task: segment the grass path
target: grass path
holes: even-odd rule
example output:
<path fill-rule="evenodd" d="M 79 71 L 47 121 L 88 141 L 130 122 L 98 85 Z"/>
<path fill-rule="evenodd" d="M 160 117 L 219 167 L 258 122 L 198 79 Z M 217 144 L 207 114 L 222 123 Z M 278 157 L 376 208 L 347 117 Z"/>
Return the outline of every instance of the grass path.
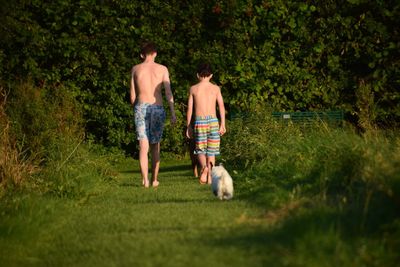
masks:
<path fill-rule="evenodd" d="M 188 160 L 164 160 L 161 165 L 159 187 L 146 189 L 141 186 L 140 172 L 136 161 L 130 160 L 118 166 L 119 174 L 114 181 L 103 181 L 94 183 L 86 197 L 76 200 L 31 196 L 27 199 L 21 200 L 20 208 L 13 215 L 1 216 L 5 220 L 0 223 L 0 260 L 1 266 L 187 266 L 261 266 L 273 260 L 265 249 L 268 243 L 263 227 L 240 222 L 243 215 L 255 216 L 262 211 L 237 198 L 227 202 L 220 201 L 213 196 L 209 186 L 202 186 L 192 177 Z"/>

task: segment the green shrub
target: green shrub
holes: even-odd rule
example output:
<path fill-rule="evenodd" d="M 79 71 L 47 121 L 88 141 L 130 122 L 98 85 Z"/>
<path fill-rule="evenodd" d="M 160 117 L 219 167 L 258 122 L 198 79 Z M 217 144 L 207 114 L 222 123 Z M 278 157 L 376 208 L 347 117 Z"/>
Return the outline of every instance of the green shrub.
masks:
<path fill-rule="evenodd" d="M 49 160 L 51 158 L 57 159 L 57 152 L 63 146 L 69 146 L 83 138 L 83 123 L 80 111 L 76 102 L 73 97 L 69 94 L 68 89 L 61 86 L 47 87 L 36 87 L 30 82 L 15 85 L 8 89 L 10 93 L 6 109 L 6 111 L 12 123 L 11 128 L 13 136 L 15 136 L 17 144 L 27 155 L 36 159 L 38 163 Z"/>
<path fill-rule="evenodd" d="M 371 231 L 379 230 L 387 224 L 395 221 L 398 217 L 400 193 L 399 187 L 400 179 L 400 137 L 396 132 L 382 131 L 367 132 L 362 135 L 357 134 L 350 128 L 330 128 L 323 124 L 316 124 L 308 129 L 294 125 L 284 125 L 261 113 L 242 119 L 236 119 L 229 124 L 229 131 L 222 143 L 223 148 L 222 158 L 235 177 L 235 181 L 238 194 L 266 207 L 277 208 L 290 201 L 305 199 L 319 205 L 334 207 L 348 226 L 354 230 L 367 229 Z"/>
<path fill-rule="evenodd" d="M 389 125 L 399 120 L 400 113 L 399 74 L 398 61 L 400 12 L 399 3 L 395 1 L 280 1 L 254 1 L 246 0 L 216 1 L 212 2 L 204 0 L 190 2 L 173 0 L 163 1 L 104 1 L 100 4 L 93 4 L 93 0 L 84 0 L 77 2 L 58 0 L 54 1 L 15 1 L 3 4 L 0 10 L 0 36 L 0 77 L 12 81 L 30 74 L 36 83 L 62 83 L 70 89 L 82 105 L 88 134 L 107 145 L 132 147 L 134 136 L 132 130 L 132 111 L 129 104 L 129 76 L 132 65 L 139 63 L 139 46 L 142 40 L 149 39 L 160 45 L 157 61 L 169 67 L 176 103 L 186 103 L 188 85 L 194 82 L 196 65 L 203 60 L 209 61 L 215 68 L 214 79 L 221 87 L 228 109 L 253 111 L 256 104 L 271 106 L 276 111 L 297 110 L 343 109 L 356 123 L 359 119 L 361 126 L 366 127 L 365 119 L 370 119 L 372 124 Z M 374 103 L 368 111 L 359 110 L 368 103 Z"/>
<path fill-rule="evenodd" d="M 29 168 L 36 171 L 35 173 L 31 172 L 24 175 L 24 181 L 20 177 L 17 184 L 13 178 L 15 185 L 33 186 L 40 183 L 54 184 L 55 187 L 69 186 L 74 181 L 65 176 L 65 173 L 60 172 L 62 165 L 69 166 L 66 162 L 74 158 L 74 154 L 76 149 L 83 140 L 83 127 L 81 114 L 77 104 L 66 88 L 59 86 L 37 87 L 33 86 L 31 82 L 11 85 L 7 88 L 2 88 L 2 93 L 9 92 L 7 102 L 3 107 L 4 111 L 2 118 L 7 119 L 3 133 L 2 146 L 7 152 L 1 155 L 5 158 L 12 159 L 14 168 Z M 17 172 L 9 170 L 4 176 L 14 177 Z M 44 175 L 52 168 L 55 175 Z"/>

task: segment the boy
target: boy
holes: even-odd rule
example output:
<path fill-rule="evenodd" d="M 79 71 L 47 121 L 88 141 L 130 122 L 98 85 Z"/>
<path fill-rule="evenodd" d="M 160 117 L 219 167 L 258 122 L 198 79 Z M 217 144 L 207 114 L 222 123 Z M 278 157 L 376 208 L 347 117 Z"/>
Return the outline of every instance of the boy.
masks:
<path fill-rule="evenodd" d="M 187 129 L 186 134 L 188 138 L 195 138 L 196 146 L 195 153 L 198 157 L 199 163 L 201 167 L 200 184 L 211 184 L 211 169 L 215 164 L 215 156 L 219 155 L 220 135 L 222 135 L 226 132 L 225 125 L 225 108 L 220 88 L 209 81 L 213 76 L 210 64 L 201 64 L 198 68 L 197 75 L 199 82 L 191 87 L 190 90 L 188 99 L 187 122 Z M 216 114 L 216 104 L 218 105 L 220 116 L 220 126 Z M 193 111 L 195 116 L 194 129 L 191 126 Z"/>
<path fill-rule="evenodd" d="M 147 188 L 150 184 L 148 176 L 148 153 L 150 148 L 152 156 L 152 186 L 156 188 L 159 184 L 158 177 L 160 162 L 160 143 L 163 131 L 165 118 L 166 114 L 163 105 L 162 88 L 165 88 L 165 95 L 169 105 L 171 114 L 171 123 L 174 124 L 176 120 L 173 97 L 170 84 L 169 73 L 167 67 L 155 62 L 157 54 L 157 50 L 154 43 L 149 42 L 142 45 L 141 53 L 142 63 L 135 65 L 132 69 L 130 95 L 131 104 L 134 105 L 135 121 L 136 131 L 139 142 L 139 159 L 142 178 L 142 185 Z"/>

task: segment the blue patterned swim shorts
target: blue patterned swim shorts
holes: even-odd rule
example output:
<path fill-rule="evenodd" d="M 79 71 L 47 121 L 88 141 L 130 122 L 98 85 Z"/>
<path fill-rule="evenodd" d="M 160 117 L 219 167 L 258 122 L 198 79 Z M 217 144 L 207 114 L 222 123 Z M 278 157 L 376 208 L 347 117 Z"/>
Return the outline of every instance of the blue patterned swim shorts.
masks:
<path fill-rule="evenodd" d="M 137 103 L 134 108 L 134 114 L 137 138 L 137 140 L 145 139 L 149 140 L 149 143 L 151 144 L 160 143 L 164 127 L 164 122 L 166 118 L 166 113 L 163 106 L 146 103 Z"/>

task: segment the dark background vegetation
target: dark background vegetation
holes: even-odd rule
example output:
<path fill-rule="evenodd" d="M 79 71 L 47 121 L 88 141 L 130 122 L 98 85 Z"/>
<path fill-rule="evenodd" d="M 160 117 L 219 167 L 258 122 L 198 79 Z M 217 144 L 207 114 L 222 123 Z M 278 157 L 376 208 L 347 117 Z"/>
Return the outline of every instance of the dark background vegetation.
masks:
<path fill-rule="evenodd" d="M 398 266 L 400 246 L 400 141 L 398 130 L 400 114 L 400 2 L 375 0 L 281 1 L 230 0 L 226 1 L 164 1 L 158 0 L 136 1 L 64 1 L 8 1 L 0 0 L 0 249 L 10 263 L 36 260 L 47 254 L 47 260 L 65 263 L 67 253 L 76 250 L 68 260 L 85 264 L 90 257 L 79 249 L 92 250 L 97 260 L 118 258 L 119 245 L 113 253 L 104 253 L 104 245 L 116 233 L 114 212 L 128 216 L 137 223 L 120 201 L 126 199 L 130 209 L 135 200 L 150 197 L 164 208 L 175 199 L 182 200 L 179 183 L 192 188 L 193 184 L 178 172 L 188 159 L 170 161 L 165 166 L 175 186 L 162 186 L 169 194 L 156 196 L 160 191 L 125 190 L 124 187 L 139 184 L 139 175 L 131 167 L 137 162 L 123 152 L 136 152 L 132 108 L 129 103 L 129 83 L 131 66 L 140 62 L 139 50 L 142 40 L 152 40 L 160 46 L 157 61 L 169 67 L 176 104 L 178 124 L 175 128 L 167 122 L 162 144 L 163 158 L 174 158 L 173 153 L 183 154 L 185 111 L 188 87 L 196 81 L 195 69 L 198 63 L 204 60 L 211 62 L 215 68 L 214 81 L 221 86 L 229 117 L 236 111 L 246 115 L 228 120 L 228 134 L 223 137 L 219 162 L 223 162 L 233 177 L 235 185 L 235 199 L 227 205 L 244 202 L 260 210 L 260 216 L 243 213 L 240 219 L 250 231 L 257 225 L 267 228 L 249 236 L 235 229 L 236 239 L 226 236 L 226 240 L 247 250 L 252 246 L 260 247 L 265 261 L 280 266 Z M 270 116 L 272 111 L 332 110 L 343 109 L 349 122 L 335 128 L 320 122 L 306 126 L 280 123 Z M 98 236 L 99 231 L 108 237 L 76 248 L 76 237 Z M 213 194 L 207 189 L 209 195 L 203 194 L 208 214 L 220 205 L 210 202 Z M 176 223 L 157 214 L 154 220 L 162 222 L 161 233 L 167 219 L 175 228 Z M 153 216 L 146 203 L 146 212 L 139 212 L 145 221 Z M 193 257 L 184 247 L 182 252 L 167 254 Z M 90 204 L 95 204 L 101 217 L 94 216 Z M 132 230 L 131 221 L 121 220 L 129 223 L 128 229 L 118 228 L 124 234 Z M 118 165 L 128 170 L 123 181 Z M 154 244 L 147 231 L 143 231 L 152 248 Z M 157 229 L 157 244 L 163 246 Z M 202 258 L 196 241 L 195 253 Z M 203 212 L 194 201 L 196 212 Z M 71 224 L 66 220 L 81 217 Z M 122 210 L 114 209 L 113 202 Z"/>
<path fill-rule="evenodd" d="M 321 110 L 344 109 L 348 119 L 357 124 L 364 117 L 378 125 L 390 126 L 399 121 L 400 113 L 399 79 L 400 75 L 400 3 L 396 1 L 365 0 L 291 1 L 258 1 L 244 0 L 212 1 L 205 0 L 193 1 L 170 0 L 130 1 L 92 0 L 70 1 L 63 0 L 47 1 L 0 1 L 0 78 L 5 90 L 12 91 L 13 84 L 29 79 L 37 88 L 52 87 L 55 91 L 62 84 L 73 98 L 77 99 L 83 111 L 87 137 L 109 146 L 131 149 L 135 141 L 132 117 L 133 112 L 128 100 L 130 72 L 132 65 L 139 63 L 139 47 L 142 40 L 153 40 L 159 47 L 158 61 L 169 68 L 180 124 L 174 129 L 167 127 L 166 135 L 170 141 L 164 143 L 164 149 L 179 153 L 183 139 L 182 130 L 187 92 L 190 84 L 195 82 L 195 67 L 202 59 L 211 62 L 215 70 L 214 81 L 220 85 L 229 112 L 254 110 L 266 107 L 276 111 Z"/>

